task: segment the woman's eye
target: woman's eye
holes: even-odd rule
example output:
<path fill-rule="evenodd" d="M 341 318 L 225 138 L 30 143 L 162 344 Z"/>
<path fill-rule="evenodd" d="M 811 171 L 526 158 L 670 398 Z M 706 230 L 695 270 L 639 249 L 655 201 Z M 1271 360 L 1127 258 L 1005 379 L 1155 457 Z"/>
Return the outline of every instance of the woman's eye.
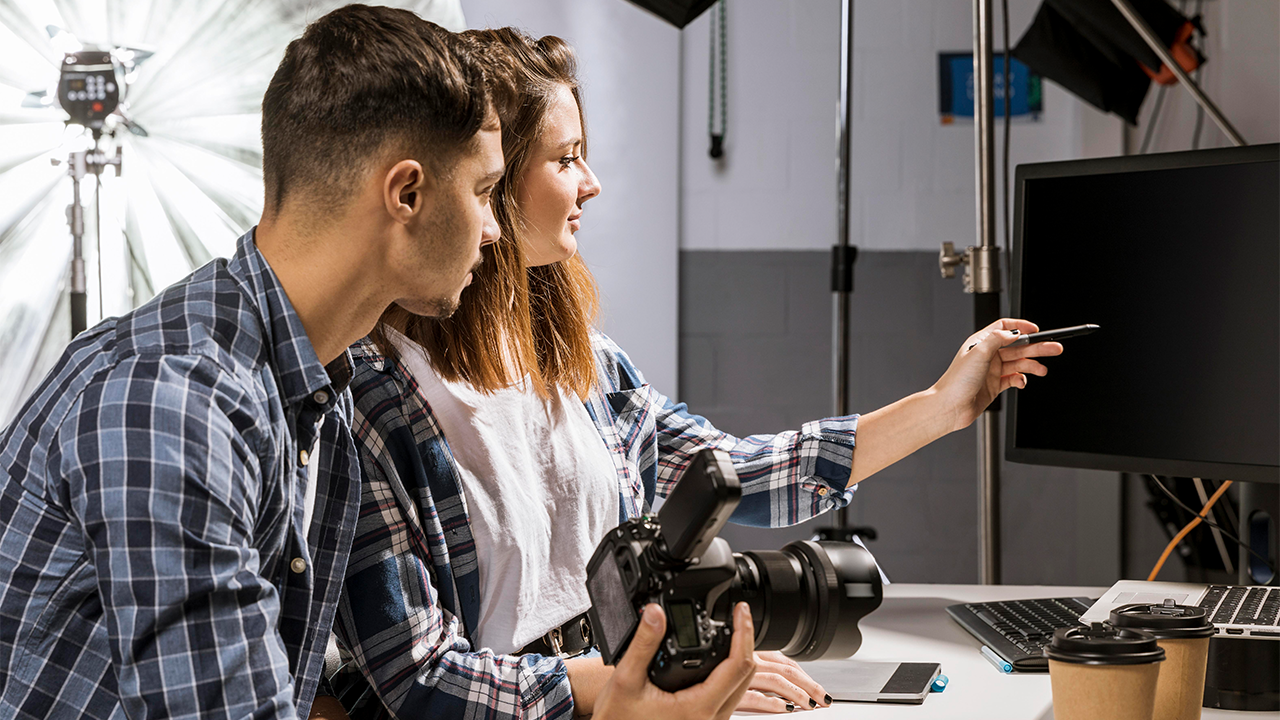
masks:
<path fill-rule="evenodd" d="M 567 167 L 577 162 L 580 158 L 580 156 L 574 155 L 572 156 L 566 156 L 561 158 L 559 162 L 563 167 Z"/>

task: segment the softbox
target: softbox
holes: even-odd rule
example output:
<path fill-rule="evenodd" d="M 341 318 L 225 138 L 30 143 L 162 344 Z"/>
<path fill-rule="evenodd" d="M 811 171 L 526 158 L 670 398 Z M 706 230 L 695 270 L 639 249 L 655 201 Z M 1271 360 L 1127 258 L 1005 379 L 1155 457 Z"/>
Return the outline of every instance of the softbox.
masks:
<path fill-rule="evenodd" d="M 1163 68 L 1160 58 L 1130 25 L 1110 0 L 1045 0 L 1030 27 L 1012 51 L 1012 55 L 1040 74 L 1105 112 L 1112 112 L 1134 125 L 1153 76 L 1163 82 L 1172 82 L 1172 74 Z M 1204 59 L 1185 45 L 1193 23 L 1163 0 L 1130 0 L 1133 6 L 1164 44 L 1174 50 L 1184 70 L 1191 70 Z"/>

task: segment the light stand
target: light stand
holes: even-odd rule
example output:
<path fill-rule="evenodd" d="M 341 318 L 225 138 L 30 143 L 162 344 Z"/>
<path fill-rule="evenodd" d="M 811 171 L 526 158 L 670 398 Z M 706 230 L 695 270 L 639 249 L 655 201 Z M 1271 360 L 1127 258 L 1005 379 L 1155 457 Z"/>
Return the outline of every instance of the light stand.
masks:
<path fill-rule="evenodd" d="M 975 295 L 975 330 L 981 329 L 1000 317 L 1000 284 L 999 251 L 995 244 L 995 200 L 992 48 L 992 0 L 973 0 L 974 34 L 975 152 L 976 156 L 978 245 L 970 247 L 962 254 L 956 252 L 952 243 L 944 243 L 938 260 L 943 277 L 954 277 L 956 265 L 965 265 L 964 291 Z M 998 423 L 1000 405 L 998 397 L 978 421 L 979 524 L 979 577 L 982 584 L 1000 584 L 999 448 Z M 1117 9 L 1235 145 L 1246 145 L 1245 141 L 1198 85 L 1181 67 L 1145 21 L 1134 9 L 1128 0 L 1111 0 Z"/>
<path fill-rule="evenodd" d="M 851 163 L 850 129 L 853 121 L 852 94 L 853 64 L 853 0 L 842 0 L 841 49 L 841 66 L 837 124 L 838 128 L 838 168 L 837 187 L 838 233 L 837 244 L 832 247 L 831 286 L 833 295 L 832 368 L 833 408 L 835 416 L 846 416 L 850 413 L 848 384 L 850 348 L 850 305 L 857 248 L 850 244 L 849 180 Z M 873 541 L 877 536 L 875 528 L 850 526 L 846 507 L 834 513 L 834 526 L 818 529 L 819 540 L 853 542 L 855 535 Z"/>
<path fill-rule="evenodd" d="M 980 330 L 1000 318 L 1000 251 L 995 242 L 995 159 L 992 32 L 992 0 L 973 0 L 974 36 L 974 75 L 977 226 L 978 245 L 969 247 L 962 255 L 956 252 L 952 243 L 943 243 L 938 264 L 944 278 L 954 277 L 956 265 L 965 265 L 964 291 L 974 295 L 974 331 Z M 1000 584 L 1000 495 L 998 422 L 1000 405 L 998 396 L 978 420 L 979 532 L 979 583 Z"/>
<path fill-rule="evenodd" d="M 87 175 L 92 174 L 98 180 L 95 184 L 95 213 L 100 199 L 100 177 L 104 167 L 113 166 L 120 172 L 122 157 L 121 149 L 118 145 L 114 157 L 108 157 L 100 151 L 98 141 L 101 133 L 94 131 L 94 147 L 92 151 L 84 150 L 71 153 L 68 158 L 68 174 L 72 177 L 73 191 L 73 201 L 67 208 L 67 217 L 73 240 L 70 298 L 71 314 L 71 332 L 73 337 L 87 329 L 87 283 L 83 247 L 84 221 L 84 209 L 81 203 L 80 181 Z M 99 219 L 94 228 L 100 237 Z"/>

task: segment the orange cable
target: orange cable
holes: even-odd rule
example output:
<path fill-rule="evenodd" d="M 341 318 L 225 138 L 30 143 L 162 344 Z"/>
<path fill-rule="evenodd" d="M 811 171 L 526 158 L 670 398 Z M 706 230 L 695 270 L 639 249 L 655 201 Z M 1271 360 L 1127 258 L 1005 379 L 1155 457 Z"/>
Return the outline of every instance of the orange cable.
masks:
<path fill-rule="evenodd" d="M 1233 482 L 1227 479 L 1208 500 L 1201 510 L 1170 542 L 1165 549 L 1149 575 L 1147 581 L 1154 581 L 1172 551 L 1183 538 L 1203 520 L 1211 508 Z"/>

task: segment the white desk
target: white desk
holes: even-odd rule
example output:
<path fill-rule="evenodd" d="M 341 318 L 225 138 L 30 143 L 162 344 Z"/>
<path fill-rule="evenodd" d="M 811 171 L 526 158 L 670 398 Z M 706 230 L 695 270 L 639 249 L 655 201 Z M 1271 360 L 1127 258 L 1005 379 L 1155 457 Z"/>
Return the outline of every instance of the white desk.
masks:
<path fill-rule="evenodd" d="M 863 660 L 939 662 L 950 683 L 944 692 L 931 694 L 922 705 L 898 705 L 863 703 L 841 703 L 811 712 L 813 718 L 873 720 L 879 718 L 922 720 L 929 718 L 955 720 L 1051 720 L 1053 716 L 1049 674 L 1001 674 L 979 654 L 980 643 L 949 617 L 944 609 L 949 605 L 965 602 L 1074 596 L 1098 597 L 1107 589 L 1102 587 L 996 586 L 960 585 L 894 584 L 886 587 L 882 606 L 859 623 L 865 640 L 855 659 Z M 1276 720 L 1280 713 L 1255 713 L 1204 709 L 1203 720 Z M 741 713 L 737 716 L 761 718 L 759 714 Z"/>

